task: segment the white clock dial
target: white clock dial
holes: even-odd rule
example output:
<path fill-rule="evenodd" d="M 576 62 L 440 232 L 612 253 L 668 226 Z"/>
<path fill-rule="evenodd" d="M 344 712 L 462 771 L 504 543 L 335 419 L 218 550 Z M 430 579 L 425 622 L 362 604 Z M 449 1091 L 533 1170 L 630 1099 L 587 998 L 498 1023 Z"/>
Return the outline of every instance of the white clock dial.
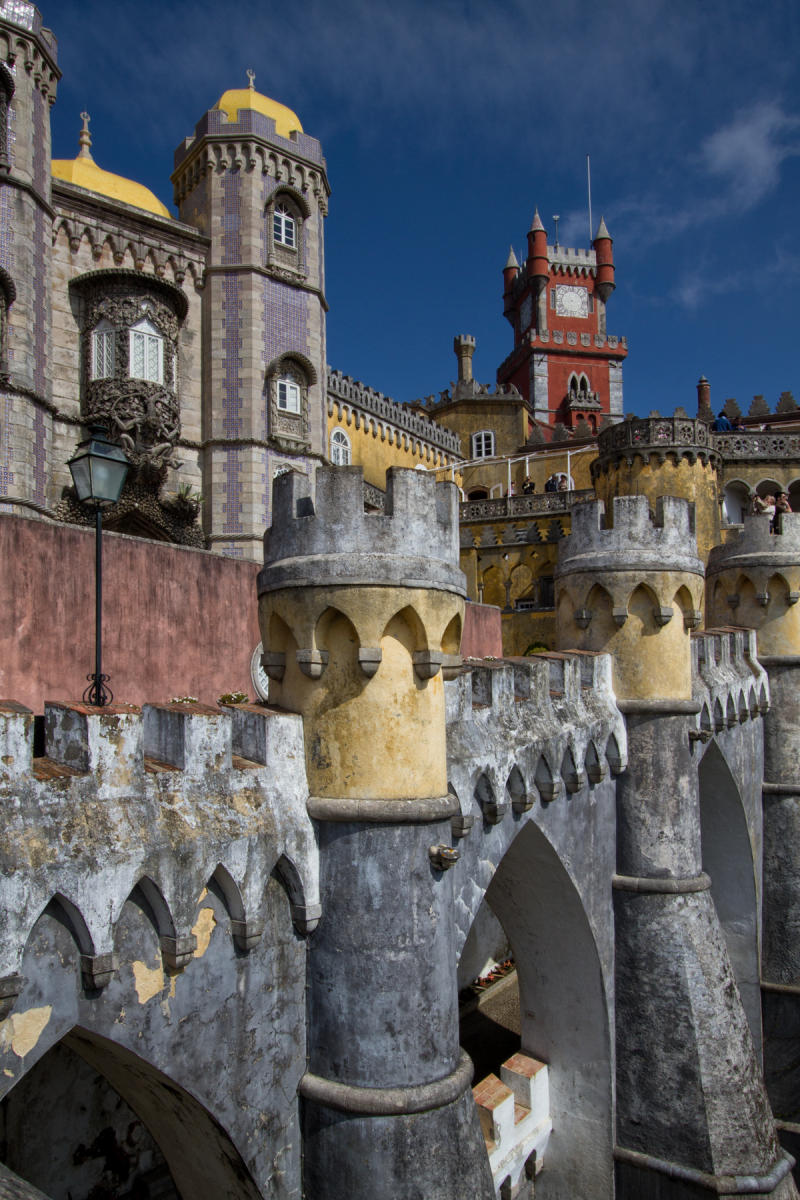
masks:
<path fill-rule="evenodd" d="M 588 316 L 588 294 L 585 288 L 572 286 L 558 285 L 556 289 L 556 304 L 555 311 L 557 316 L 584 318 Z"/>

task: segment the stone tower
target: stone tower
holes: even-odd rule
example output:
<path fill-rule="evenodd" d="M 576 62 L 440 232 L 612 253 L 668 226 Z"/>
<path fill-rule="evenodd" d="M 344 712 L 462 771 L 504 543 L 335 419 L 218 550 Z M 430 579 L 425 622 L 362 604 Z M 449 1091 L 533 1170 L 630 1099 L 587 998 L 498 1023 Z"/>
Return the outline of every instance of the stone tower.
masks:
<path fill-rule="evenodd" d="M 319 828 L 322 919 L 310 947 L 308 1072 L 299 1086 L 303 1098 L 305 1191 L 319 1200 L 362 1200 L 380 1194 L 441 1200 L 455 1196 L 486 1200 L 495 1195 L 470 1090 L 471 1064 L 459 1051 L 454 901 L 446 866 L 458 856 L 448 845 L 455 800 L 447 792 L 443 668 L 452 667 L 460 640 L 464 587 L 458 564 L 457 489 L 419 472 L 395 469 L 388 472 L 385 515 L 364 515 L 360 468 L 319 470 L 313 505 L 308 479 L 294 472 L 276 482 L 272 527 L 265 536 L 265 564 L 258 583 L 265 670 L 271 675 L 270 701 L 303 713 L 311 814 Z"/>
<path fill-rule="evenodd" d="M 630 417 L 599 434 L 598 455 L 591 468 L 592 479 L 597 497 L 605 502 L 607 512 L 611 512 L 614 498 L 620 496 L 644 495 L 653 507 L 661 496 L 681 497 L 693 504 L 697 547 L 703 559 L 721 539 L 719 485 L 720 455 L 713 447 L 706 420 L 689 418 L 684 409 L 678 408 L 673 416 L 663 417 L 655 411 L 645 418 Z"/>
<path fill-rule="evenodd" d="M 606 334 L 606 303 L 615 286 L 612 240 L 602 219 L 590 251 L 548 245 L 547 234 L 537 211 L 527 236 L 528 254 L 521 268 L 512 249 L 504 269 L 504 314 L 514 329 L 514 349 L 497 370 L 498 383 L 514 384 L 531 405 L 535 418 L 548 425 L 560 422 L 570 429 L 583 417 L 596 432 L 605 415 L 618 420 L 623 414 L 622 365 L 627 353 L 626 339 Z"/>
<path fill-rule="evenodd" d="M 610 651 L 614 657 L 614 688 L 628 728 L 628 768 L 619 776 L 617 790 L 617 872 L 614 877 L 617 1098 L 617 1198 L 712 1196 L 750 1192 L 784 1198 L 796 1196 L 788 1159 L 781 1152 L 751 1035 L 702 860 L 698 766 L 690 722 L 701 708 L 692 697 L 690 629 L 698 620 L 703 570 L 695 549 L 693 510 L 684 500 L 663 497 L 653 519 L 645 496 L 627 496 L 613 500 L 613 528 L 606 528 L 602 501 L 575 508 L 571 536 L 561 545 L 557 578 L 558 646 Z"/>
<path fill-rule="evenodd" d="M 329 192 L 324 158 L 318 140 L 305 134 L 295 113 L 255 90 L 251 71 L 250 86 L 226 92 L 176 151 L 173 181 L 180 219 L 210 238 L 210 259 L 204 276 L 204 396 L 206 457 L 203 490 L 211 499 L 209 538 L 212 548 L 238 556 L 258 558 L 264 526 L 269 524 L 269 501 L 272 478 L 291 467 L 304 471 L 325 452 L 325 387 L 326 383 L 324 242 L 323 225 Z"/>
<path fill-rule="evenodd" d="M 46 508 L 51 501 L 48 463 L 52 436 L 52 407 L 50 365 L 50 256 L 52 211 L 50 205 L 50 107 L 54 101 L 60 73 L 56 64 L 56 41 L 33 4 L 4 5 L 0 23 L 0 509 L 6 496 L 34 511 Z"/>
<path fill-rule="evenodd" d="M 761 976 L 765 1071 L 772 1107 L 783 1129 L 782 1139 L 795 1155 L 800 1147 L 800 1074 L 794 1049 L 800 1030 L 800 871 L 797 852 L 800 839 L 800 612 L 800 514 L 782 514 L 776 534 L 770 533 L 768 516 L 747 516 L 742 532 L 730 542 L 711 551 L 707 572 L 708 624 L 716 625 L 739 624 L 757 630 L 758 658 L 769 676 L 771 704 L 764 718 L 763 859 L 768 866 L 764 878 L 762 967 Z"/>

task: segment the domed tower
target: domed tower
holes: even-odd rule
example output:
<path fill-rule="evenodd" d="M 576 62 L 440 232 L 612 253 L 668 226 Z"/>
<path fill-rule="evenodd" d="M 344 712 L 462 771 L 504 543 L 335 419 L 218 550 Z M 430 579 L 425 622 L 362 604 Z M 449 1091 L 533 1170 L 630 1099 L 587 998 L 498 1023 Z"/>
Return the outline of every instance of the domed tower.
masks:
<path fill-rule="evenodd" d="M 53 437 L 51 349 L 51 269 L 52 218 L 50 176 L 50 107 L 54 103 L 59 75 L 56 40 L 33 4 L 3 5 L 0 15 L 0 505 L 9 501 L 41 511 L 51 500 L 50 460 Z"/>
<path fill-rule="evenodd" d="M 270 700 L 303 714 L 310 811 L 318 826 L 323 917 L 310 945 L 308 1071 L 299 1088 L 304 1099 L 306 1194 L 321 1200 L 370 1197 L 380 1195 L 491 1200 L 494 1191 L 470 1089 L 471 1063 L 459 1054 L 454 900 L 444 866 L 456 856 L 448 844 L 453 803 L 447 789 L 443 668 L 455 663 L 464 608 L 464 579 L 458 568 L 458 489 L 417 471 L 388 470 L 385 515 L 364 514 L 361 468 L 319 469 L 313 504 L 308 479 L 294 471 L 277 480 L 258 589 L 265 669 L 271 677 Z"/>
<path fill-rule="evenodd" d="M 800 943 L 796 935 L 800 920 L 800 646 L 800 514 L 782 514 L 775 533 L 770 532 L 769 516 L 746 516 L 742 532 L 735 539 L 711 551 L 707 571 L 708 625 L 736 625 L 756 629 L 759 661 L 766 669 L 770 686 L 770 708 L 764 717 L 763 848 L 764 879 L 763 891 L 762 998 L 767 1082 L 777 1117 L 794 1123 L 800 1110 L 800 1072 L 793 1066 L 794 1056 L 787 1052 L 787 1037 L 800 1026 Z"/>
<path fill-rule="evenodd" d="M 692 419 L 679 407 L 673 417 L 662 417 L 656 412 L 645 418 L 630 417 L 602 431 L 598 438 L 598 455 L 591 468 L 595 491 L 610 513 L 615 497 L 641 495 L 654 507 L 660 497 L 680 497 L 694 504 L 697 547 L 704 561 L 711 547 L 721 540 L 718 476 L 721 461 L 718 453 L 712 448 L 707 421 Z"/>
<path fill-rule="evenodd" d="M 203 383 L 207 456 L 203 492 L 211 498 L 209 539 L 216 550 L 257 558 L 264 528 L 268 523 L 272 478 L 289 468 L 306 472 L 325 454 L 326 392 L 324 225 L 330 191 L 320 142 L 305 133 L 295 112 L 255 90 L 253 72 L 249 72 L 249 86 L 226 91 L 176 151 L 173 183 L 180 219 L 211 239 L 203 297 L 205 341 Z"/>
<path fill-rule="evenodd" d="M 627 725 L 629 765 L 617 781 L 617 871 L 613 878 L 617 1087 L 617 1196 L 622 1200 L 638 1200 L 642 1195 L 708 1196 L 748 1189 L 786 1200 L 796 1195 L 777 1138 L 764 1084 L 706 873 L 702 869 L 698 761 L 690 726 L 700 707 L 692 697 L 690 629 L 698 620 L 704 572 L 696 551 L 692 507 L 683 499 L 661 497 L 653 517 L 645 496 L 625 496 L 613 500 L 613 526 L 606 525 L 602 501 L 575 507 L 571 535 L 561 543 L 556 577 L 558 647 L 610 652 L 613 657 L 613 684 Z M 758 1177 L 759 1185 L 730 1187 L 732 1177 Z M 676 1125 L 674 1104 L 678 1096 L 682 1115 Z"/>

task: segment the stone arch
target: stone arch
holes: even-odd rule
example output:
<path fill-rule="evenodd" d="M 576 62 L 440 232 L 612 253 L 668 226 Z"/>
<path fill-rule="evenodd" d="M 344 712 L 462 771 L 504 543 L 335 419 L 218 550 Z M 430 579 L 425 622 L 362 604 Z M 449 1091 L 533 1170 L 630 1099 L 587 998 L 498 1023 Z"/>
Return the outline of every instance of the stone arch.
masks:
<path fill-rule="evenodd" d="M 711 893 L 725 937 L 730 959 L 758 1055 L 762 1052 L 761 1007 L 758 898 L 755 859 L 742 798 L 730 768 L 716 741 L 712 739 L 705 752 L 699 766 L 699 784 L 702 860 L 703 868 L 711 878 Z"/>
<path fill-rule="evenodd" d="M 523 563 L 519 563 L 512 569 L 510 577 L 511 582 L 510 599 L 511 606 L 514 606 L 517 600 L 527 596 L 533 585 L 534 575 L 529 565 Z"/>
<path fill-rule="evenodd" d="M 531 807 L 533 802 L 528 793 L 523 776 L 518 766 L 514 763 L 507 778 L 505 791 L 514 811 L 518 813 L 525 811 Z"/>
<path fill-rule="evenodd" d="M 68 1147 L 70 1130 L 64 1131 L 64 1124 L 72 1122 L 72 1136 L 76 1150 L 81 1141 L 81 1105 L 57 1106 L 43 1102 L 52 1082 L 51 1064 L 65 1051 L 77 1056 L 92 1070 L 83 1073 L 96 1079 L 98 1086 L 112 1090 L 141 1121 L 160 1151 L 173 1184 L 182 1196 L 202 1195 L 259 1200 L 260 1195 L 245 1164 L 229 1135 L 201 1101 L 148 1061 L 119 1044 L 76 1024 L 24 1074 L 4 1102 L 12 1105 L 17 1087 L 37 1113 L 37 1125 L 51 1126 L 54 1135 L 47 1139 L 51 1156 L 59 1146 Z M 35 1174 L 36 1164 L 24 1162 L 24 1140 L 14 1138 L 16 1159 L 8 1165 L 24 1178 Z M 57 1182 L 67 1183 L 71 1161 L 51 1163 L 63 1173 Z"/>
<path fill-rule="evenodd" d="M 501 608 L 505 607 L 505 591 L 503 574 L 498 566 L 492 565 L 484 571 L 482 576 L 483 592 L 483 603 L 490 605 L 495 605 Z"/>
<path fill-rule="evenodd" d="M 581 897 L 554 847 L 535 822 L 526 822 L 500 862 L 487 889 L 486 902 L 506 933 L 517 968 L 522 1052 L 548 1064 L 551 1114 L 557 1135 L 550 1138 L 542 1174 L 537 1177 L 536 1190 L 542 1197 L 573 1196 L 610 1197 L 613 1193 L 612 1054 L 607 1000 L 599 951 Z M 579 1143 L 582 1154 L 573 1153 Z"/>
<path fill-rule="evenodd" d="M 498 801 L 497 792 L 488 772 L 483 770 L 477 777 L 473 791 L 474 798 L 478 805 L 484 820 L 487 824 L 492 825 L 499 823 L 507 810 L 507 804 Z"/>
<path fill-rule="evenodd" d="M 80 955 L 93 955 L 95 951 L 94 940 L 85 919 L 78 906 L 61 893 L 56 893 L 44 908 L 43 913 L 49 915 L 63 925 L 71 935 Z"/>
<path fill-rule="evenodd" d="M 457 613 L 449 622 L 443 634 L 441 642 L 441 649 L 444 654 L 454 655 L 459 653 L 460 649 L 462 633 L 462 620 L 461 615 Z"/>
<path fill-rule="evenodd" d="M 222 863 L 218 863 L 215 868 L 209 880 L 208 886 L 210 891 L 214 892 L 222 901 L 229 916 L 232 921 L 243 921 L 245 917 L 245 908 L 241 890 L 238 884 L 228 870 Z"/>
<path fill-rule="evenodd" d="M 617 775 L 624 769 L 624 763 L 622 754 L 615 734 L 612 731 L 607 741 L 605 751 L 606 758 L 609 764 L 612 774 Z"/>
<path fill-rule="evenodd" d="M 428 636 L 424 623 L 416 609 L 413 605 L 407 605 L 400 609 L 387 621 L 381 634 L 381 638 L 392 636 L 404 643 L 408 643 L 408 648 L 411 652 L 424 650 L 428 648 Z M 400 622 L 407 631 L 406 636 L 398 636 Z"/>
<path fill-rule="evenodd" d="M 658 634 L 660 627 L 657 623 L 654 616 L 654 609 L 659 608 L 659 600 L 656 594 L 648 584 L 640 582 L 630 595 L 627 606 L 629 617 L 639 621 L 639 636 L 644 637 L 654 636 Z"/>
<path fill-rule="evenodd" d="M 588 742 L 584 758 L 584 767 L 590 786 L 595 786 L 606 778 L 607 772 L 607 767 L 601 758 L 594 742 L 591 738 Z"/>
<path fill-rule="evenodd" d="M 545 754 L 541 754 L 538 760 L 534 774 L 534 781 L 543 804 L 549 803 L 559 796 L 563 788 L 563 784 L 561 780 L 551 767 Z"/>
<path fill-rule="evenodd" d="M 567 793 L 573 794 L 579 791 L 585 782 L 583 771 L 579 771 L 576 762 L 576 757 L 569 742 L 565 747 L 561 762 L 560 773 Z"/>
<path fill-rule="evenodd" d="M 173 916 L 161 889 L 155 881 L 149 876 L 142 876 L 128 895 L 127 900 L 132 902 L 143 912 L 159 937 L 175 937 L 176 932 Z"/>
<path fill-rule="evenodd" d="M 780 490 L 785 490 L 780 482 L 773 478 L 764 478 L 756 486 L 755 490 L 762 498 L 769 494 L 775 495 Z"/>
<path fill-rule="evenodd" d="M 749 486 L 744 480 L 732 479 L 726 484 L 723 492 L 722 511 L 723 518 L 726 524 L 731 525 L 743 524 L 744 516 L 749 512 L 751 492 Z"/>

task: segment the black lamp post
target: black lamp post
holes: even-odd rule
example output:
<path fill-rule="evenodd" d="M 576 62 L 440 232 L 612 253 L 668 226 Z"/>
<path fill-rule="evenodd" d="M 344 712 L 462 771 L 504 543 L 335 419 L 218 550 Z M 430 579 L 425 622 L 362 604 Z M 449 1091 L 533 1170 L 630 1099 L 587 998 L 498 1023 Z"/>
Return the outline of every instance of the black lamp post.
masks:
<path fill-rule="evenodd" d="M 116 503 L 119 498 L 129 467 L 128 461 L 122 448 L 109 441 L 106 429 L 100 425 L 91 426 L 90 436 L 79 444 L 75 454 L 68 464 L 80 502 L 94 507 L 96 536 L 96 625 L 95 672 L 86 677 L 91 681 L 83 696 L 84 702 L 98 706 L 105 706 L 111 702 L 113 695 L 104 685 L 109 682 L 109 676 L 102 673 L 102 637 L 102 509 Z"/>

